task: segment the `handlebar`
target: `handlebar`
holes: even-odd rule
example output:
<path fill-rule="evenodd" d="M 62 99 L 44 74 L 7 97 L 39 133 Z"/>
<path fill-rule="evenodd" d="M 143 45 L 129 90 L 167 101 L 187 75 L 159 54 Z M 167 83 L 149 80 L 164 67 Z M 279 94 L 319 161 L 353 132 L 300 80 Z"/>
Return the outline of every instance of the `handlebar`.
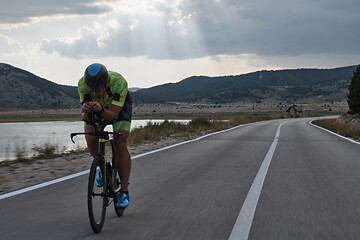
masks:
<path fill-rule="evenodd" d="M 74 144 L 76 142 L 72 139 L 77 135 L 91 135 L 109 139 L 108 138 L 109 133 L 110 134 L 117 135 L 118 137 L 122 135 L 122 133 L 118 132 L 113 132 L 103 131 L 105 127 L 109 124 L 112 124 L 112 122 L 107 122 L 98 118 L 93 110 L 92 109 L 89 115 L 90 119 L 89 124 L 93 126 L 94 126 L 95 130 L 94 132 L 88 132 L 72 133 L 70 134 L 71 140 Z"/>
<path fill-rule="evenodd" d="M 100 131 L 101 132 L 96 131 L 94 132 L 87 132 L 89 133 L 84 132 L 76 133 L 72 133 L 70 134 L 71 140 L 74 144 L 75 142 L 73 138 L 74 137 L 78 135 L 91 135 L 95 136 L 102 137 L 106 138 L 108 135 L 109 134 L 117 135 L 119 137 L 123 134 L 120 132 L 116 132 Z"/>

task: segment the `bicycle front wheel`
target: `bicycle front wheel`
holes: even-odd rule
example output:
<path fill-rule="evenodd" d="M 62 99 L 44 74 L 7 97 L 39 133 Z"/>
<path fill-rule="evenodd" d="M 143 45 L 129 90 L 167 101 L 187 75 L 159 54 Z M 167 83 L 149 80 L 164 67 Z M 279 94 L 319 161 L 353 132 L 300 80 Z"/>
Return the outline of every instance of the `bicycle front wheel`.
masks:
<path fill-rule="evenodd" d="M 96 178 L 100 170 L 104 174 L 103 160 L 99 157 L 95 157 L 91 165 L 88 183 L 88 211 L 90 223 L 92 230 L 96 233 L 101 232 L 105 219 L 107 203 L 107 199 L 106 192 L 107 194 L 106 184 L 104 184 L 100 187 L 96 185 Z"/>

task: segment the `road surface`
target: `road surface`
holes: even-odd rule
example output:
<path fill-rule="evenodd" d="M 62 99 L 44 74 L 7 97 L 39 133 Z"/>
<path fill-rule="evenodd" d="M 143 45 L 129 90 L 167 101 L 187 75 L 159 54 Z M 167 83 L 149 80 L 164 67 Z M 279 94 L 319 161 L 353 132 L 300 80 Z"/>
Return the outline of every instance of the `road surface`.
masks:
<path fill-rule="evenodd" d="M 88 221 L 86 200 L 87 174 L 34 190 L 9 197 L 0 200 L 0 239 L 125 239 L 129 240 L 144 239 L 215 239 L 360 239 L 360 145 L 339 137 L 309 124 L 309 119 L 285 119 L 250 124 L 143 156 L 139 156 L 134 159 L 131 180 L 131 204 L 120 219 L 115 214 L 111 205 L 108 209 L 103 231 L 97 235 L 92 232 Z"/>

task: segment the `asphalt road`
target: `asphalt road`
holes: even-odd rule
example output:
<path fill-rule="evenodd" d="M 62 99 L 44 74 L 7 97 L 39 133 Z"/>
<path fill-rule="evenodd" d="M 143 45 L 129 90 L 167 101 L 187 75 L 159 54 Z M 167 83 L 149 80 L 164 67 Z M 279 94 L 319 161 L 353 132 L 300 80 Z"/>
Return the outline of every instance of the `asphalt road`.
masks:
<path fill-rule="evenodd" d="M 131 181 L 131 204 L 121 218 L 116 217 L 112 207 L 108 208 L 105 224 L 101 233 L 97 235 L 92 232 L 88 221 L 86 201 L 87 174 L 79 177 L 0 200 L 0 239 L 125 239 L 129 240 L 144 239 L 215 239 L 360 239 L 360 145 L 351 142 L 308 124 L 309 119 L 293 119 L 269 121 L 246 125 L 238 128 L 134 159 Z M 246 231 L 237 231 L 245 225 L 250 226 Z M 263 184 L 254 184 L 263 177 Z M 242 220 L 248 223 L 238 226 Z M 253 215 L 247 213 L 254 211 Z"/>

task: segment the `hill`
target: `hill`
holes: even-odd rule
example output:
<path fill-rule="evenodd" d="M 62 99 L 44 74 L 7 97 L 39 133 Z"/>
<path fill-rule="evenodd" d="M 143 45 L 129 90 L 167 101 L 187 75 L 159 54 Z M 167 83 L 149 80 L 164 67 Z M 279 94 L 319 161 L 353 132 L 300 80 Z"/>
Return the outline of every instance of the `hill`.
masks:
<path fill-rule="evenodd" d="M 7 64 L 0 63 L 0 111 L 17 110 L 50 109 L 63 109 L 79 107 L 77 88 L 72 86 L 60 85 L 39 77 L 31 73 Z"/>
<path fill-rule="evenodd" d="M 136 89 L 131 93 L 135 103 L 195 102 L 202 103 L 222 103 L 239 102 L 258 103 L 265 101 L 280 102 L 284 104 L 291 103 L 346 101 L 350 81 L 356 66 L 349 66 L 340 68 L 328 69 L 303 69 L 268 71 L 260 71 L 241 75 L 216 77 L 198 76 L 193 76 L 176 83 L 169 83 L 145 89 Z M 44 79 L 24 70 L 5 64 L 0 63 L 0 111 L 44 109 L 66 109 L 79 107 L 77 88 L 73 86 L 60 85 Z"/>
<path fill-rule="evenodd" d="M 185 79 L 177 83 L 171 83 L 140 90 L 132 94 L 138 103 L 185 102 L 209 102 L 214 103 L 245 102 L 261 102 L 267 100 L 293 103 L 299 101 L 311 102 L 334 101 L 345 101 L 347 96 L 349 86 L 351 77 L 356 66 L 351 66 L 342 68 L 328 69 L 303 69 L 289 70 L 267 71 L 260 71 L 242 75 L 217 77 L 195 76 Z"/>

